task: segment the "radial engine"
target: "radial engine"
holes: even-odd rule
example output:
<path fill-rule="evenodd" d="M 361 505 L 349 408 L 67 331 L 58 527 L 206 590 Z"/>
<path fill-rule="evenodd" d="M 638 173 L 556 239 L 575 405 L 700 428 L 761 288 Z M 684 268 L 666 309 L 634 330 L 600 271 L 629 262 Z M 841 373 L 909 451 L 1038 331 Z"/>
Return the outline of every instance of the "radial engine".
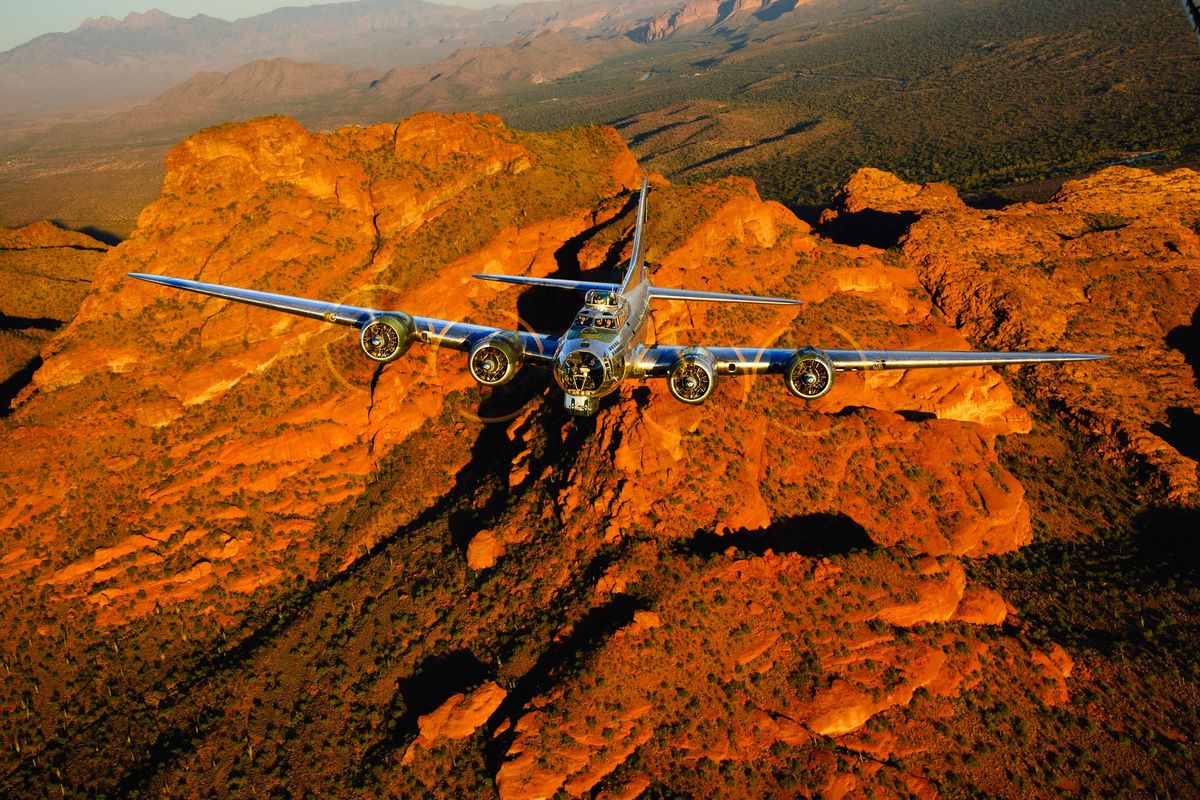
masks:
<path fill-rule="evenodd" d="M 413 318 L 409 314 L 395 313 L 375 317 L 367 322 L 360 331 L 360 344 L 367 357 L 376 362 L 387 363 L 395 360 L 405 353 L 412 342 L 415 330 Z"/>
<path fill-rule="evenodd" d="M 497 331 L 483 337 L 471 347 L 468 357 L 468 368 L 473 378 L 482 385 L 497 386 L 509 382 L 516 374 L 522 365 L 525 353 L 523 344 L 515 332 L 508 331 Z"/>
<path fill-rule="evenodd" d="M 815 348 L 807 347 L 799 350 L 788 361 L 783 374 L 785 385 L 792 394 L 806 400 L 814 400 L 827 394 L 833 386 L 835 371 L 833 363 L 825 353 Z"/>
<path fill-rule="evenodd" d="M 716 382 L 716 362 L 711 352 L 702 347 L 690 347 L 682 351 L 668 373 L 668 387 L 672 396 L 679 401 L 690 404 L 701 404 L 710 397 Z"/>

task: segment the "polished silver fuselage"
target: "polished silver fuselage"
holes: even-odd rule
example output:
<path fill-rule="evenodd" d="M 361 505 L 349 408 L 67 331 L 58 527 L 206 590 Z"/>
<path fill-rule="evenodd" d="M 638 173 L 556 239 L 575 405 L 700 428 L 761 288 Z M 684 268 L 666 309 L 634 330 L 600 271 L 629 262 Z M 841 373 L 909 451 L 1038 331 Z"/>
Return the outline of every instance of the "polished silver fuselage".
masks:
<path fill-rule="evenodd" d="M 614 392 L 623 379 L 637 371 L 638 356 L 645 348 L 649 310 L 649 282 L 641 281 L 627 291 L 623 288 L 613 291 L 589 291 L 586 303 L 577 314 L 574 322 L 561 338 L 553 356 L 553 371 L 556 381 L 568 397 L 566 406 L 573 410 L 595 409 L 599 398 Z"/>

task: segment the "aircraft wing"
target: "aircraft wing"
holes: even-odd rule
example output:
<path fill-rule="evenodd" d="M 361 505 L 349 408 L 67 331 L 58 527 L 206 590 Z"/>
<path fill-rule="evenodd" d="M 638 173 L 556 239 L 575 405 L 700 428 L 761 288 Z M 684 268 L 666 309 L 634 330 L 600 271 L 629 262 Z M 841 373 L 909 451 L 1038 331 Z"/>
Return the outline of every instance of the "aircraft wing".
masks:
<path fill-rule="evenodd" d="M 377 317 L 401 313 L 332 303 L 178 278 L 138 273 L 127 273 L 130 277 L 175 288 L 341 325 L 361 327 Z M 430 344 L 460 350 L 469 350 L 478 339 L 489 334 L 510 329 L 497 328 L 412 315 L 417 340 Z M 559 337 L 523 331 L 513 331 L 521 340 L 524 346 L 526 359 L 543 364 L 551 362 Z"/>
<path fill-rule="evenodd" d="M 803 301 L 787 298 L 733 294 L 727 293 L 665 288 L 650 285 L 649 290 L 650 299 L 662 298 L 675 300 L 738 303 L 772 304 L 777 305 L 800 305 Z"/>
<path fill-rule="evenodd" d="M 803 302 L 795 299 L 666 288 L 650 286 L 648 291 L 650 299 L 662 299 L 738 303 L 749 303 L 787 305 L 798 305 Z M 617 284 L 566 279 L 541 278 L 500 274 L 473 274 L 473 278 L 514 284 L 580 290 L 600 290 L 615 291 L 619 288 Z"/>
<path fill-rule="evenodd" d="M 1101 354 L 1055 352 L 928 351 L 922 350 L 855 350 L 830 349 L 816 351 L 825 355 L 837 371 L 844 371 L 1004 365 L 1093 360 L 1109 357 Z M 704 347 L 714 358 L 717 374 L 781 374 L 798 350 L 774 348 L 758 348 Z M 665 377 L 679 358 L 690 347 L 678 345 L 654 345 L 642 352 L 638 360 L 638 370 L 646 377 Z"/>

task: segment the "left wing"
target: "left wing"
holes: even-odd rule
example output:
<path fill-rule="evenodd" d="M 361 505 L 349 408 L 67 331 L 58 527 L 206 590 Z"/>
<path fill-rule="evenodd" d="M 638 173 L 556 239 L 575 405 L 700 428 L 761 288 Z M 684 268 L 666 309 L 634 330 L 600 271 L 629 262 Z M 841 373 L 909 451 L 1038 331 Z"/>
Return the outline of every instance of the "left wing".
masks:
<path fill-rule="evenodd" d="M 377 318 L 402 313 L 332 303 L 178 278 L 138 273 L 127 273 L 130 277 L 175 288 L 332 323 L 361 328 Z M 524 331 L 517 331 L 405 314 L 411 317 L 416 339 L 424 343 L 449 347 L 456 350 L 468 350 L 480 339 L 493 333 L 506 332 L 515 334 L 524 345 L 524 357 L 535 363 L 549 363 L 557 346 L 558 337 Z"/>

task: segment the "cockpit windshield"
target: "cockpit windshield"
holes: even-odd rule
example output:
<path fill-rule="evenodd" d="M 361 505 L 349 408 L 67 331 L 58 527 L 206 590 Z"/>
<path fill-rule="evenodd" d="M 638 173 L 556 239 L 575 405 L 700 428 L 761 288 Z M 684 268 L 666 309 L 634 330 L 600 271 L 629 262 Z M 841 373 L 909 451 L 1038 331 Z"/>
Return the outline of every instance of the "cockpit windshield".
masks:
<path fill-rule="evenodd" d="M 619 304 L 619 294 L 615 291 L 600 289 L 592 289 L 585 293 L 585 303 L 589 306 L 615 309 Z"/>
<path fill-rule="evenodd" d="M 592 327 L 610 330 L 616 330 L 617 326 L 617 320 L 615 315 L 594 312 L 585 310 L 579 313 L 576 318 L 575 325 L 582 327 Z"/>

